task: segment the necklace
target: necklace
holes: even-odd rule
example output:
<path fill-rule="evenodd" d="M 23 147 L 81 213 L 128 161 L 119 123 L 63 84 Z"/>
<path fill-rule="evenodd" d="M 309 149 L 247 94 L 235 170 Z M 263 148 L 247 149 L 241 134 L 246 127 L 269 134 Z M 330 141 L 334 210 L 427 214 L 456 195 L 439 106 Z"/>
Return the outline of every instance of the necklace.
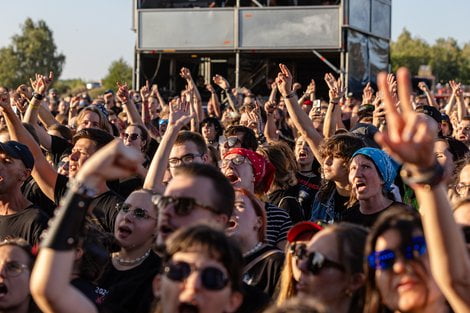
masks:
<path fill-rule="evenodd" d="M 113 253 L 113 257 L 120 265 L 131 266 L 139 263 L 145 259 L 150 255 L 150 249 L 148 249 L 145 254 L 140 257 L 133 259 L 128 259 L 120 258 L 119 256 L 119 252 Z"/>
<path fill-rule="evenodd" d="M 243 254 L 243 257 L 247 257 L 247 256 L 252 254 L 256 252 L 262 248 L 263 247 L 263 243 L 262 242 L 258 242 L 252 249 L 248 251 Z"/>

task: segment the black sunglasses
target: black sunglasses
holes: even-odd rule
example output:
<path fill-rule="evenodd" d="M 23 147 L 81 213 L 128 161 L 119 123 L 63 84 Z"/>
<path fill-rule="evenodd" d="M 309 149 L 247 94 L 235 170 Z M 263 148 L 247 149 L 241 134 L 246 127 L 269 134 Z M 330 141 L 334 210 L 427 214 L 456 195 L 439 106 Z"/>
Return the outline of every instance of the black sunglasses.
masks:
<path fill-rule="evenodd" d="M 227 137 L 225 142 L 224 143 L 225 146 L 229 148 L 233 148 L 233 147 L 241 142 L 239 138 L 235 136 L 229 136 L 231 137 Z"/>
<path fill-rule="evenodd" d="M 117 203 L 116 206 L 117 210 L 122 212 L 125 214 L 129 213 L 127 212 L 132 212 L 132 216 L 137 219 L 139 220 L 148 219 L 152 219 L 157 220 L 157 218 L 153 217 L 148 214 L 146 210 L 142 209 L 143 208 L 136 207 L 132 209 L 131 205 L 127 203 Z"/>
<path fill-rule="evenodd" d="M 190 214 L 196 206 L 205 209 L 219 215 L 219 211 L 212 207 L 198 203 L 194 198 L 188 197 L 182 197 L 162 196 L 158 195 L 154 197 L 154 202 L 159 209 L 165 208 L 171 204 L 173 205 L 174 211 L 178 216 L 186 216 Z"/>
<path fill-rule="evenodd" d="M 192 272 L 196 271 L 200 272 L 200 277 L 202 285 L 205 289 L 210 290 L 221 290 L 227 286 L 229 280 L 226 274 L 221 270 L 215 267 L 208 266 L 202 269 L 197 269 L 193 267 L 189 264 L 185 262 L 180 261 L 178 262 L 171 262 L 165 266 L 164 273 L 166 277 L 173 281 L 182 282 L 189 277 Z"/>
<path fill-rule="evenodd" d="M 307 268 L 310 273 L 314 275 L 318 275 L 322 270 L 324 268 L 328 267 L 335 268 L 343 272 L 345 271 L 345 267 L 337 262 L 327 259 L 322 253 L 314 251 L 309 253 L 306 252 L 306 246 L 299 248 L 296 256 L 299 260 L 303 260 L 307 257 Z"/>
<path fill-rule="evenodd" d="M 140 135 L 136 133 L 130 133 L 132 134 L 124 133 L 123 133 L 122 137 L 124 138 L 122 139 L 127 139 L 131 141 L 135 141 Z"/>

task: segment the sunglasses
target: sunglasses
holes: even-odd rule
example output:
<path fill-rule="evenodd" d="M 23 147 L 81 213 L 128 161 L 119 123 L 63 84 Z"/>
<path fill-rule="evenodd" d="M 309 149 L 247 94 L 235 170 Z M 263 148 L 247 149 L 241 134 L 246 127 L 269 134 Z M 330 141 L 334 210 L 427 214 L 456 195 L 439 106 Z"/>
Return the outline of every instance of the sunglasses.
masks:
<path fill-rule="evenodd" d="M 154 202 L 159 209 L 167 208 L 169 205 L 173 205 L 173 208 L 176 215 L 181 216 L 187 216 L 193 211 L 195 207 L 199 207 L 205 209 L 219 215 L 219 211 L 209 206 L 203 205 L 197 202 L 194 198 L 186 197 L 181 197 L 161 196 L 157 195 L 154 199 Z"/>
<path fill-rule="evenodd" d="M 309 253 L 307 253 L 305 245 L 304 247 L 300 247 L 298 252 L 296 252 L 296 258 L 299 260 L 307 260 L 307 268 L 310 273 L 314 275 L 318 275 L 323 269 L 328 267 L 337 269 L 343 272 L 345 271 L 345 267 L 337 262 L 327 259 L 322 253 L 314 251 Z"/>
<path fill-rule="evenodd" d="M 147 211 L 141 208 L 137 207 L 133 208 L 130 204 L 126 203 L 117 203 L 116 207 L 118 211 L 123 213 L 126 214 L 130 212 L 132 213 L 132 216 L 138 220 L 145 220 L 150 219 L 157 220 L 157 218 L 150 216 L 147 212 Z"/>
<path fill-rule="evenodd" d="M 388 270 L 392 268 L 397 259 L 397 252 L 389 249 L 385 249 L 387 250 L 378 251 L 371 253 L 368 257 L 367 261 L 370 268 L 376 270 Z M 425 240 L 423 236 L 412 237 L 412 244 L 404 246 L 401 253 L 405 260 L 414 260 L 425 254 L 427 250 Z"/>
<path fill-rule="evenodd" d="M 26 270 L 30 269 L 29 268 L 27 265 L 19 263 L 20 262 L 14 261 L 10 261 L 3 263 L 4 269 L 6 276 L 11 277 L 16 277 L 18 276 Z"/>
<path fill-rule="evenodd" d="M 123 139 L 129 140 L 132 141 L 138 140 L 137 139 L 140 135 L 136 133 L 128 134 L 129 133 L 125 133 L 122 135 Z"/>
<path fill-rule="evenodd" d="M 245 162 L 246 158 L 245 156 L 239 155 L 234 156 L 236 157 L 230 158 L 224 158 L 222 161 L 222 167 L 227 167 L 231 164 L 235 165 L 236 166 L 242 165 Z"/>
<path fill-rule="evenodd" d="M 198 269 L 185 262 L 180 261 L 172 263 L 172 262 L 165 266 L 164 271 L 165 276 L 171 280 L 178 282 L 182 282 L 189 277 L 192 272 L 196 271 L 200 272 L 200 276 L 202 285 L 205 289 L 214 291 L 221 290 L 226 287 L 229 281 L 228 277 L 223 271 L 218 268 L 210 266 L 206 267 L 202 269 Z"/>
<path fill-rule="evenodd" d="M 225 143 L 224 141 L 224 146 L 229 148 L 233 148 L 234 147 L 238 144 L 241 144 L 241 142 L 239 138 L 235 136 L 229 136 L 231 137 L 227 137 Z"/>

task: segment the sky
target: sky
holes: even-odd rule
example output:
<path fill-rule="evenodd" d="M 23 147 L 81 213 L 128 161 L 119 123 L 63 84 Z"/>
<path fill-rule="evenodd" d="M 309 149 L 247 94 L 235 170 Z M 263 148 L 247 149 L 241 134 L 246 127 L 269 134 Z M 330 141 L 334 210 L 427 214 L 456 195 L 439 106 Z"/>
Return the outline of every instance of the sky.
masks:
<path fill-rule="evenodd" d="M 97 81 L 105 76 L 111 63 L 122 57 L 132 66 L 134 60 L 133 53 L 135 41 L 135 33 L 131 30 L 132 22 L 132 0 L 82 0 L 78 1 L 62 0 L 17 0 L 15 1 L 2 1 L 2 17 L 0 21 L 0 48 L 10 44 L 12 36 L 20 32 L 20 26 L 27 17 L 31 17 L 35 22 L 42 18 L 53 32 L 55 43 L 59 51 L 66 56 L 66 62 L 61 79 L 81 78 L 87 81 Z M 462 0 L 440 1 L 436 0 L 392 0 L 392 39 L 396 39 L 405 26 L 415 36 L 422 38 L 431 44 L 438 38 L 454 37 L 461 45 L 470 41 L 470 20 L 468 16 L 470 9 L 470 0 Z"/>

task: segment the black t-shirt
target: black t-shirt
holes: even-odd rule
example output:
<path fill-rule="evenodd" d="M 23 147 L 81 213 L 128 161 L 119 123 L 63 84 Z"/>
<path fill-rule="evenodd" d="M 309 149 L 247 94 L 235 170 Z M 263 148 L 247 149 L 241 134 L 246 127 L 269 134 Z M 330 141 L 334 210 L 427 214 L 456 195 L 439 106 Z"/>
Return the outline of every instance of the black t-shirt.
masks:
<path fill-rule="evenodd" d="M 99 195 L 92 200 L 90 204 L 94 217 L 96 217 L 99 223 L 103 228 L 105 232 L 114 233 L 114 228 L 115 220 L 118 213 L 116 206 L 118 203 L 122 203 L 124 200 L 123 198 L 113 191 L 110 190 Z M 61 198 L 66 194 L 67 190 L 68 177 L 58 174 L 55 187 L 54 194 L 54 200 L 58 205 Z"/>
<path fill-rule="evenodd" d="M 234 313 L 259 313 L 264 312 L 266 308 L 270 305 L 271 300 L 268 295 L 257 288 L 249 285 L 243 282 L 242 287 L 243 301 L 241 305 Z"/>
<path fill-rule="evenodd" d="M 345 221 L 361 225 L 367 227 L 372 227 L 372 226 L 382 213 L 386 211 L 389 207 L 394 206 L 400 206 L 406 209 L 412 209 L 412 208 L 403 203 L 397 202 L 392 202 L 389 206 L 382 210 L 378 212 L 371 214 L 364 214 L 360 211 L 360 207 L 356 206 L 347 210 L 345 215 L 343 217 L 343 221 Z"/>
<path fill-rule="evenodd" d="M 299 172 L 297 172 L 296 176 L 298 181 L 297 188 L 297 197 L 298 201 L 302 208 L 305 219 L 308 220 L 311 218 L 312 205 L 316 195 L 320 187 L 321 182 L 321 178 L 319 175 L 307 176 Z"/>
<path fill-rule="evenodd" d="M 67 140 L 57 136 L 51 135 L 51 148 L 50 152 L 52 156 L 54 165 L 57 167 L 58 163 L 59 164 L 60 160 L 64 154 L 70 154 L 70 152 L 73 147 L 73 145 L 68 141 Z"/>
<path fill-rule="evenodd" d="M 299 222 L 305 220 L 305 217 L 303 213 L 303 210 L 297 198 L 297 186 L 293 186 L 286 190 L 277 190 L 273 192 L 268 195 L 268 201 L 273 204 L 289 213 L 291 220 L 294 225 Z"/>
<path fill-rule="evenodd" d="M 42 191 L 34 179 L 30 176 L 25 182 L 22 187 L 22 192 L 25 197 L 31 202 L 38 207 L 43 211 L 50 217 L 52 217 L 54 213 L 56 206 L 55 202 L 48 198 Z"/>
<path fill-rule="evenodd" d="M 267 245 L 255 253 L 249 255 L 244 258 L 244 267 L 243 281 L 248 285 L 256 287 L 267 294 L 272 297 L 278 282 L 284 261 L 284 253 L 276 248 Z M 260 258 L 255 264 L 251 264 L 255 259 Z"/>
<path fill-rule="evenodd" d="M 46 227 L 47 229 L 49 217 L 45 213 L 35 206 L 32 205 L 27 208 L 17 213 L 8 215 L 0 215 L 0 240 L 10 237 L 19 237 L 24 239 L 33 246 L 39 243 L 41 234 Z"/>
<path fill-rule="evenodd" d="M 109 293 L 105 301 L 106 306 L 115 307 L 120 307 L 123 312 L 133 312 L 138 313 L 145 312 L 149 312 L 153 299 L 152 282 L 155 276 L 160 270 L 162 263 L 160 258 L 155 253 L 151 252 L 149 256 L 138 266 L 129 270 L 123 271 L 117 270 L 110 262 L 98 282 L 99 286 L 108 289 Z"/>
<path fill-rule="evenodd" d="M 134 176 L 119 181 L 119 184 L 117 184 L 117 189 L 113 190 L 118 194 L 125 199 L 134 191 L 142 188 L 144 181 L 141 177 L 135 176 Z"/>
<path fill-rule="evenodd" d="M 108 290 L 97 285 L 84 279 L 80 278 L 76 278 L 71 281 L 72 285 L 83 293 L 88 299 L 94 303 L 97 308 L 102 306 L 109 292 Z"/>

